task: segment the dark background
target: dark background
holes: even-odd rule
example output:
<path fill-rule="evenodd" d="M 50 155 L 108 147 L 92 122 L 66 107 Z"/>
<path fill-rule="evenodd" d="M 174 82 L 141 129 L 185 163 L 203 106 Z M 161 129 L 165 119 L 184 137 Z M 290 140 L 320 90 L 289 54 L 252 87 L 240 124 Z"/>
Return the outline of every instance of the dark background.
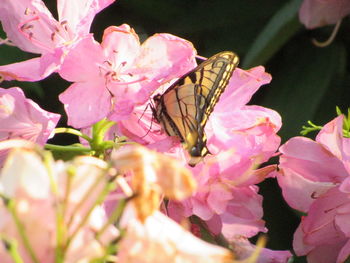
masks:
<path fill-rule="evenodd" d="M 330 46 L 323 48 L 316 47 L 311 43 L 311 39 L 326 40 L 332 32 L 334 25 L 308 31 L 299 21 L 297 14 L 302 0 L 287 1 L 273 0 L 260 1 L 250 0 L 190 0 L 118 0 L 95 17 L 91 30 L 97 41 L 101 40 L 103 29 L 111 25 L 119 25 L 126 23 L 133 27 L 139 35 L 142 41 L 155 33 L 170 33 L 186 39 L 192 42 L 201 56 L 208 57 L 220 51 L 231 50 L 239 54 L 241 62 L 240 67 L 246 69 L 262 64 L 272 76 L 272 83 L 263 87 L 254 95 L 250 104 L 256 104 L 274 109 L 282 116 L 283 126 L 279 134 L 284 142 L 294 136 L 298 136 L 302 126 L 308 119 L 321 126 L 336 117 L 335 108 L 336 104 L 345 112 L 349 106 L 350 84 L 348 61 L 348 54 L 350 38 L 350 26 L 349 19 L 344 19 L 336 39 Z M 291 249 L 293 233 L 299 222 L 299 216 L 284 203 L 275 180 L 269 179 L 260 185 L 264 201 L 265 220 L 269 229 L 267 247 L 275 249 Z M 25 88 L 25 93 L 45 109 L 64 115 L 63 107 L 58 100 L 58 95 L 70 85 L 55 74 L 38 83 L 24 83 L 10 82 L 2 83 L 1 87 L 19 86 Z M 0 46 L 0 64 L 6 64 L 31 57 L 31 56 L 13 47 Z M 51 11 L 55 14 L 55 1 L 46 1 Z M 69 142 L 71 138 L 60 135 L 59 140 Z M 305 262 L 300 257 L 294 262 Z M 59 125 L 65 125 L 65 118 Z"/>

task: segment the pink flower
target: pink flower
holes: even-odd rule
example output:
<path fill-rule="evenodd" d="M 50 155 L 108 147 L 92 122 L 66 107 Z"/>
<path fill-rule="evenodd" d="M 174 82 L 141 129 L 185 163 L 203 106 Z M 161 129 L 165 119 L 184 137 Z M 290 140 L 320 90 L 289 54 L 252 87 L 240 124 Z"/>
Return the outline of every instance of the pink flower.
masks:
<path fill-rule="evenodd" d="M 103 209 L 95 203 L 107 183 L 106 175 L 108 166 L 101 160 L 88 157 L 82 157 L 68 163 L 54 162 L 48 158 L 43 161 L 43 156 L 32 150 L 16 149 L 10 153 L 0 174 L 0 190 L 2 198 L 0 204 L 0 228 L 1 236 L 0 257 L 2 263 L 13 262 L 8 249 L 4 245 L 4 240 L 8 243 L 15 241 L 18 245 L 17 252 L 24 262 L 57 262 L 57 255 L 62 256 L 65 263 L 86 262 L 104 256 L 106 246 L 120 234 L 111 223 L 106 225 L 107 219 Z M 23 241 L 23 236 L 27 238 L 28 244 Z"/>
<path fill-rule="evenodd" d="M 48 112 L 40 108 L 36 103 L 29 99 L 26 99 L 22 90 L 16 87 L 7 89 L 0 88 L 0 142 L 8 139 L 19 138 L 35 142 L 43 146 L 52 135 L 53 131 L 61 115 Z M 0 155 L 0 163 L 2 163 L 4 156 L 4 151 Z"/>
<path fill-rule="evenodd" d="M 276 167 L 270 166 L 259 169 L 255 168 L 266 161 L 275 153 L 280 143 L 280 137 L 276 134 L 281 126 L 280 116 L 272 110 L 257 106 L 249 106 L 245 105 L 261 84 L 270 81 L 270 76 L 264 72 L 262 66 L 246 72 L 239 69 L 235 71 L 229 86 L 222 96 L 207 124 L 206 131 L 208 138 L 208 148 L 212 154 L 208 156 L 192 170 L 198 182 L 198 191 L 190 198 L 183 202 L 170 202 L 168 209 L 170 216 L 179 221 L 192 215 L 196 215 L 205 221 L 211 232 L 215 235 L 222 233 L 231 243 L 242 237 L 249 238 L 260 232 L 267 232 L 263 219 L 262 198 L 258 193 L 258 189 L 255 185 L 264 180 Z M 277 262 L 286 262 L 291 253 L 284 251 L 282 256 Z M 258 262 L 268 262 L 268 257 L 261 254 Z"/>
<path fill-rule="evenodd" d="M 306 212 L 314 201 L 321 195 L 342 182 L 349 176 L 349 169 L 347 160 L 349 155 L 348 151 L 349 139 L 343 137 L 342 131 L 343 117 L 340 116 L 324 126 L 316 138 L 316 141 L 302 137 L 294 137 L 279 148 L 282 154 L 280 158 L 280 166 L 282 175 L 278 176 L 278 182 L 282 189 L 282 194 L 289 205 L 295 209 Z"/>
<path fill-rule="evenodd" d="M 169 34 L 157 34 L 149 38 L 141 46 L 137 34 L 126 24 L 119 27 L 111 26 L 104 31 L 102 43 L 98 43 L 90 36 L 83 39 L 71 50 L 60 71 L 61 76 L 69 81 L 75 82 L 59 97 L 61 102 L 65 104 L 69 124 L 77 128 L 86 127 L 106 117 L 111 120 L 118 121 L 129 118 L 136 106 L 145 103 L 153 91 L 162 84 L 184 74 L 195 65 L 194 57 L 195 51 L 191 43 L 187 41 Z"/>
<path fill-rule="evenodd" d="M 194 214 L 206 221 L 217 219 L 215 224 L 221 224 L 222 220 L 220 216 L 235 216 L 228 211 L 240 211 L 230 208 L 242 205 L 245 214 L 250 214 L 249 219 L 245 218 L 248 226 L 253 226 L 254 230 L 249 229 L 245 234 L 251 237 L 259 231 L 266 231 L 262 219 L 261 197 L 257 195 L 257 188 L 253 185 L 260 182 L 266 177 L 264 172 L 253 171 L 253 168 L 269 159 L 278 148 L 281 139 L 276 134 L 281 125 L 281 119 L 277 112 L 262 107 L 245 105 L 260 86 L 271 81 L 271 76 L 265 72 L 262 66 L 246 71 L 239 69 L 235 70 L 230 82 L 210 117 L 206 126 L 206 131 L 208 139 L 208 148 L 213 155 L 209 155 L 205 158 L 203 163 L 198 164 L 192 171 L 196 176 L 199 191 L 188 201 L 174 206 L 182 211 L 172 213 L 186 217 Z M 165 135 L 160 135 L 156 132 L 150 132 L 142 140 L 151 147 L 175 156 L 179 159 L 185 161 L 184 152 L 178 142 L 173 143 L 170 138 Z M 147 130 L 136 129 L 137 120 L 141 118 L 134 114 L 134 119 L 120 122 L 119 126 L 122 132 L 134 139 L 146 134 Z M 225 226 L 224 236 L 229 237 L 239 233 L 231 232 L 229 225 Z M 145 111 L 141 119 L 144 121 L 151 120 L 151 113 Z M 232 220 L 232 225 L 242 219 L 237 219 Z M 218 232 L 221 232 L 222 226 L 218 226 Z M 151 123 L 143 125 L 150 127 Z M 132 120 L 136 124 L 131 124 Z M 141 114 L 141 110 L 137 113 Z"/>
<path fill-rule="evenodd" d="M 3 28 L 6 33 L 9 40 L 24 51 L 42 55 L 38 57 L 26 61 L 0 66 L 0 76 L 6 80 L 36 81 L 44 78 L 58 70 L 66 54 L 71 46 L 81 38 L 89 34 L 89 29 L 95 14 L 115 1 L 113 0 L 79 0 L 73 1 L 61 0 L 57 0 L 57 6 L 59 21 L 55 20 L 52 15 L 41 0 L 5 0 L 1 2 L 0 15 L 0 20 Z"/>
<path fill-rule="evenodd" d="M 281 154 L 280 161 L 280 174 L 277 178 L 284 197 L 290 206 L 308 214 L 302 220 L 294 236 L 293 246 L 297 255 L 307 255 L 308 262 L 343 262 L 350 254 L 350 230 L 347 222 L 350 218 L 350 185 L 350 168 L 349 164 L 350 156 L 350 138 L 343 137 L 343 116 L 339 116 L 324 126 L 314 141 L 301 137 L 295 137 L 286 142 L 280 149 Z"/>
<path fill-rule="evenodd" d="M 345 0 L 304 0 L 299 11 L 299 16 L 300 20 L 307 28 L 311 29 L 331 24 L 335 24 L 344 17 L 350 13 L 350 5 L 349 1 Z"/>

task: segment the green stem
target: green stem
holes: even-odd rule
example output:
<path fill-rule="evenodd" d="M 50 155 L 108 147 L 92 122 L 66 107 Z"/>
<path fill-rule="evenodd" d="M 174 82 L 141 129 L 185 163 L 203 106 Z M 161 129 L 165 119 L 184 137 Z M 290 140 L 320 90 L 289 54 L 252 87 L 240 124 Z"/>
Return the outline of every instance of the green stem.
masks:
<path fill-rule="evenodd" d="M 105 150 L 106 150 L 104 142 L 104 139 L 105 135 L 112 126 L 116 123 L 111 121 L 104 119 L 93 125 L 92 134 L 92 140 L 90 143 L 91 148 L 96 151 L 95 152 L 95 156 L 102 158 Z M 111 146 L 108 143 L 107 146 Z"/>
<path fill-rule="evenodd" d="M 63 133 L 67 133 L 70 134 L 75 135 L 84 139 L 90 143 L 92 139 L 88 136 L 77 130 L 70 128 L 55 128 L 54 130 L 55 134 Z"/>
<path fill-rule="evenodd" d="M 58 151 L 69 152 L 90 152 L 93 150 L 89 148 L 88 147 L 76 146 L 66 146 L 50 144 L 45 144 L 45 149 L 49 150 Z"/>

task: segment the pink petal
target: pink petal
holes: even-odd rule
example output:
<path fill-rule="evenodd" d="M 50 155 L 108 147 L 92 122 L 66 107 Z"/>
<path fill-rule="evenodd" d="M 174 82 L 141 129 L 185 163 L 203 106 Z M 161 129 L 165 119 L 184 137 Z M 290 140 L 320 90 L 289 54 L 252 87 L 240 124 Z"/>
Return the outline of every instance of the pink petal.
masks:
<path fill-rule="evenodd" d="M 72 46 L 70 52 L 66 57 L 63 63 L 59 72 L 61 77 L 69 81 L 77 81 L 75 82 L 83 81 L 83 82 L 101 78 L 101 74 L 107 74 L 101 68 L 105 60 L 102 49 L 99 44 L 99 43 L 95 41 L 92 35 L 88 35 Z"/>
<path fill-rule="evenodd" d="M 2 66 L 0 66 L 0 76 L 6 80 L 31 81 L 38 81 L 43 79 L 59 69 L 61 60 L 62 50 L 57 49 L 55 54 L 48 53 L 40 57 L 31 59 L 21 62 L 11 64 Z"/>
<path fill-rule="evenodd" d="M 350 14 L 350 5 L 348 1 L 340 0 L 304 0 L 299 11 L 299 19 L 307 28 L 312 29 L 318 27 L 324 26 L 330 24 L 334 24 L 347 15 Z"/>
<path fill-rule="evenodd" d="M 271 75 L 265 72 L 264 67 L 260 66 L 246 71 L 238 68 L 235 70 L 231 78 L 228 86 L 225 91 L 222 95 L 220 99 L 215 108 L 215 112 L 230 112 L 241 107 L 247 103 L 248 103 L 252 96 L 261 86 L 270 82 L 271 80 Z"/>
<path fill-rule="evenodd" d="M 87 82 L 88 83 L 75 83 L 70 86 L 66 91 L 60 94 L 59 99 L 65 105 L 65 109 L 67 113 L 68 117 L 68 124 L 76 128 L 80 128 L 89 126 L 95 123 L 103 118 L 107 116 L 111 106 L 111 99 L 110 94 L 106 88 L 104 87 L 104 83 L 95 82 L 91 83 Z"/>
<path fill-rule="evenodd" d="M 57 9 L 60 21 L 67 21 L 67 22 L 72 30 L 79 34 L 85 35 L 89 33 L 90 28 L 93 18 L 94 20 L 95 15 L 108 6 L 116 0 L 81 0 L 77 1 L 63 0 L 57 0 Z"/>

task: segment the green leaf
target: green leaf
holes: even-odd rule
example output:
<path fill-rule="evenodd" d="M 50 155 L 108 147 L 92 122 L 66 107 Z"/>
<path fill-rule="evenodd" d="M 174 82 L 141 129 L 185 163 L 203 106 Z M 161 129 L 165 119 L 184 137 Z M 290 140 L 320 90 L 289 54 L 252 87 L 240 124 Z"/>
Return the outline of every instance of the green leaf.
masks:
<path fill-rule="evenodd" d="M 253 66 L 264 64 L 301 28 L 301 24 L 298 20 L 298 12 L 300 5 L 301 0 L 293 0 L 284 5 L 270 20 L 265 27 L 258 36 L 251 46 L 244 59 L 242 65 L 243 68 L 249 68 Z"/>

